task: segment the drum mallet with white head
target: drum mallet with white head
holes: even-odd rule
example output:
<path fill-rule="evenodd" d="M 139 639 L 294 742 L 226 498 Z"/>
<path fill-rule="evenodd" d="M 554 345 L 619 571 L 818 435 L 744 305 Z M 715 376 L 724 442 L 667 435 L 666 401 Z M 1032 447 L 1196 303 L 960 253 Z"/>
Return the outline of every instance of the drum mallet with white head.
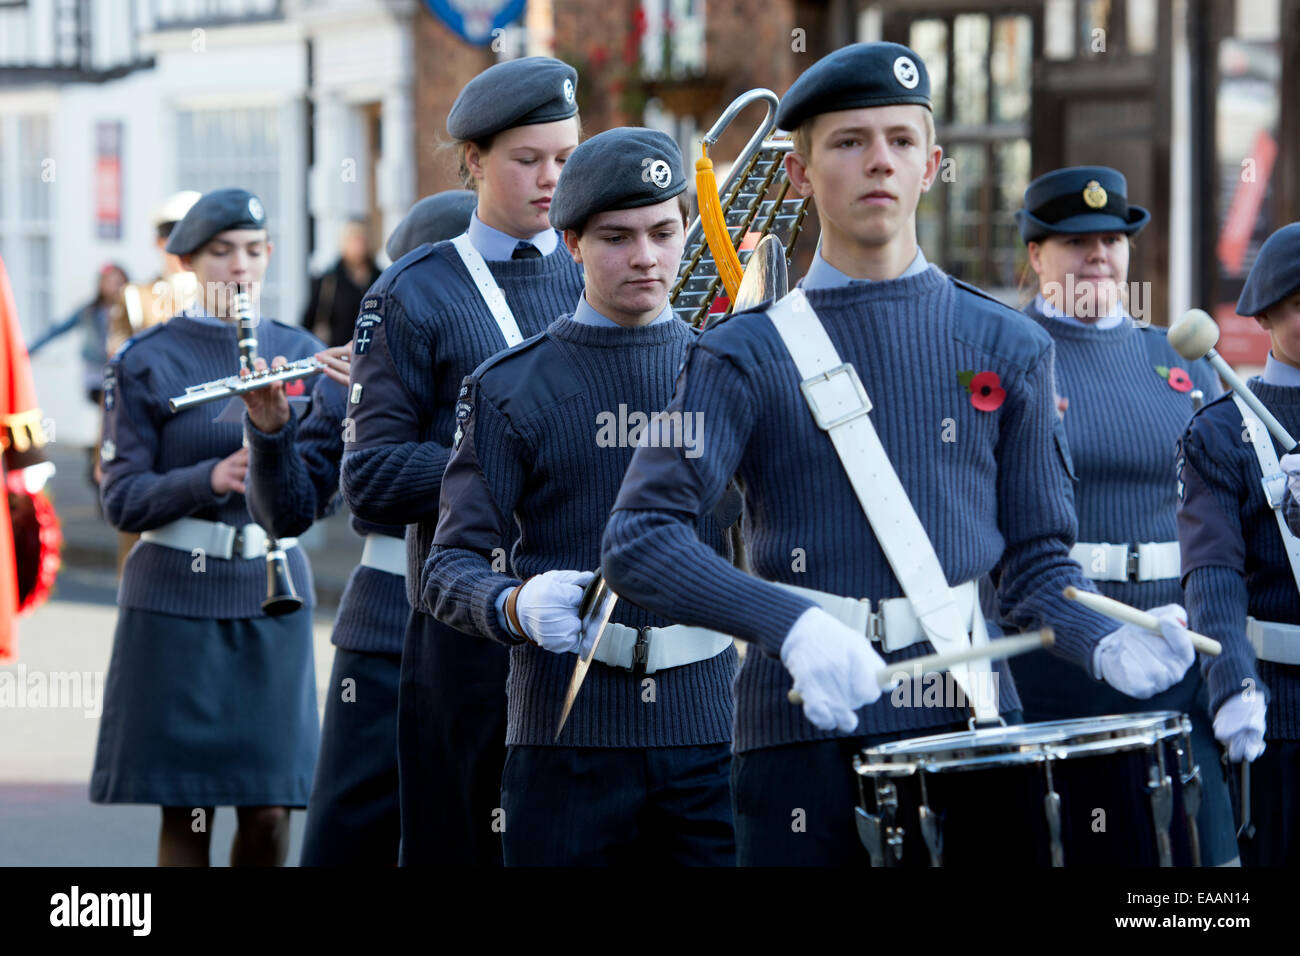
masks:
<path fill-rule="evenodd" d="M 1168 329 L 1168 342 L 1181 356 L 1189 361 L 1206 358 L 1232 390 L 1249 406 L 1288 453 L 1295 452 L 1297 443 L 1276 418 L 1250 390 L 1230 366 L 1215 350 L 1220 333 L 1217 324 L 1204 310 L 1194 309 L 1188 311 Z"/>

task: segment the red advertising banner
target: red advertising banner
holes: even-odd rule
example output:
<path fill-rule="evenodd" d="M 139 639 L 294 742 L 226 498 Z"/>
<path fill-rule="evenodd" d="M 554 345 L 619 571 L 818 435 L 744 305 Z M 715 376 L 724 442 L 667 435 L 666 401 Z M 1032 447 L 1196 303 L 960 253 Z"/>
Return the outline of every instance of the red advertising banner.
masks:
<path fill-rule="evenodd" d="M 96 126 L 95 204 L 96 234 L 99 239 L 122 239 L 122 158 L 121 153 L 123 124 L 119 122 L 99 122 Z"/>
<path fill-rule="evenodd" d="M 1235 302 L 1219 303 L 1214 310 L 1214 317 L 1220 329 L 1220 339 L 1215 349 L 1226 361 L 1240 372 L 1243 367 L 1254 366 L 1261 367 L 1265 364 L 1271 342 L 1269 334 L 1260 328 L 1254 317 L 1242 317 L 1235 313 Z"/>
<path fill-rule="evenodd" d="M 1233 194 L 1218 242 L 1216 252 L 1226 274 L 1241 274 L 1243 260 L 1258 218 L 1278 151 L 1278 144 L 1267 129 L 1260 129 L 1248 158 L 1253 161 L 1249 170 L 1243 163 L 1242 175 Z"/>

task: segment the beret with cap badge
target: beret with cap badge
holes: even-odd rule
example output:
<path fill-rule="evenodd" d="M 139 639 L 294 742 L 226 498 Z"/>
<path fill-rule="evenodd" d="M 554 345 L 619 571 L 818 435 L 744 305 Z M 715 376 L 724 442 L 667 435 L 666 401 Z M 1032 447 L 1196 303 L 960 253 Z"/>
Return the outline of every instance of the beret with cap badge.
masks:
<path fill-rule="evenodd" d="M 214 237 L 224 231 L 238 229 L 262 229 L 266 227 L 265 211 L 260 200 L 253 193 L 237 188 L 224 188 L 209 192 L 201 196 L 172 230 L 165 248 L 167 252 L 176 255 L 186 255 L 195 253 Z"/>
<path fill-rule="evenodd" d="M 1256 316 L 1300 290 L 1300 221 L 1284 226 L 1272 234 L 1261 247 L 1247 278 L 1236 307 L 1237 313 L 1242 316 Z"/>
<path fill-rule="evenodd" d="M 674 198 L 687 188 L 680 149 L 672 138 L 659 131 L 640 127 L 620 127 L 597 134 L 579 145 L 564 164 L 553 195 L 549 215 L 551 225 L 560 230 L 581 226 L 595 213 L 648 206 Z"/>
<path fill-rule="evenodd" d="M 477 196 L 472 190 L 445 190 L 416 202 L 386 240 L 386 251 L 390 259 L 394 262 L 424 243 L 434 243 L 456 237 L 467 230 L 477 203 Z"/>
<path fill-rule="evenodd" d="M 776 118 L 778 128 L 792 131 L 808 120 L 820 114 L 857 108 L 909 104 L 915 104 L 931 109 L 929 76 L 923 61 L 913 50 L 900 44 L 884 42 L 852 44 L 823 57 L 797 78 L 780 102 Z"/>
<path fill-rule="evenodd" d="M 477 141 L 514 127 L 554 122 L 567 119 L 577 114 L 576 90 L 578 75 L 575 69 L 566 63 L 550 57 L 534 56 L 499 63 L 478 74 L 461 90 L 447 118 L 447 132 L 458 141 Z"/>

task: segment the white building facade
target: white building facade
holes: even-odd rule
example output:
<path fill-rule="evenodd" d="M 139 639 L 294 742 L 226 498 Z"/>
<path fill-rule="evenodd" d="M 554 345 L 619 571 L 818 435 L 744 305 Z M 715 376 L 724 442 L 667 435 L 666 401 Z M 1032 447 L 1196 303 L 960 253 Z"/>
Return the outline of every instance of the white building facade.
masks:
<path fill-rule="evenodd" d="M 31 340 L 93 298 L 99 268 L 109 261 L 123 265 L 133 281 L 153 278 L 161 269 L 150 217 L 157 206 L 176 190 L 242 186 L 259 194 L 266 207 L 274 249 L 263 297 L 264 314 L 296 324 L 306 307 L 310 275 L 335 261 L 337 229 L 349 218 L 366 218 L 378 245 L 416 199 L 412 126 L 413 26 L 418 0 L 0 0 L 0 254 L 8 269 L 25 335 Z M 64 426 L 58 440 L 92 444 L 98 418 L 79 393 L 79 335 L 70 333 L 36 358 L 35 369 L 42 406 Z"/>

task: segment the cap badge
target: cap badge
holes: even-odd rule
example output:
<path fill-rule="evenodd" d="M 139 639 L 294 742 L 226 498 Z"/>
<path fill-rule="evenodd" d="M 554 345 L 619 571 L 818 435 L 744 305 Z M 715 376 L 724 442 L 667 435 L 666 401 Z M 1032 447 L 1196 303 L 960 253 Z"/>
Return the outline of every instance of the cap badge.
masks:
<path fill-rule="evenodd" d="M 248 204 L 248 211 L 251 217 L 256 221 L 261 221 L 264 217 L 264 208 L 257 197 L 250 197 Z"/>
<path fill-rule="evenodd" d="M 1107 193 L 1097 180 L 1091 180 L 1083 190 L 1082 197 L 1085 203 L 1089 208 L 1098 209 L 1105 207 L 1108 201 L 1108 197 Z"/>
<path fill-rule="evenodd" d="M 920 79 L 920 74 L 914 62 L 908 56 L 900 56 L 895 59 L 893 66 L 893 71 L 896 79 L 903 87 L 910 90 L 916 88 Z"/>
<path fill-rule="evenodd" d="M 672 173 L 668 163 L 663 160 L 658 160 L 648 157 L 643 160 L 643 171 L 642 175 L 643 181 L 651 182 L 660 189 L 665 189 L 670 185 L 672 178 Z"/>
<path fill-rule="evenodd" d="M 575 99 L 575 92 L 574 85 L 571 79 L 567 78 L 563 81 L 562 91 L 566 104 L 573 104 Z"/>

